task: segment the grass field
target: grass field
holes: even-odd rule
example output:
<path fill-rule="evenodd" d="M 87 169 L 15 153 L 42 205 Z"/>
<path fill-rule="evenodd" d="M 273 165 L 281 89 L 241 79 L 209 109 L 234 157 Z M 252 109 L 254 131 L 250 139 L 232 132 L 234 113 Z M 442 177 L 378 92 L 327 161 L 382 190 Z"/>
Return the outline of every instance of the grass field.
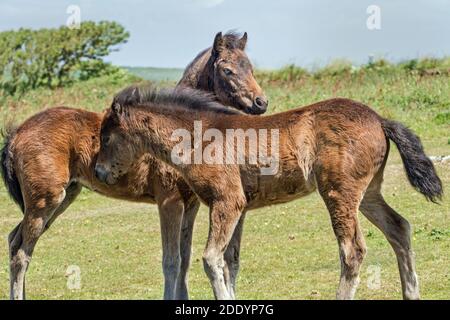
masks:
<path fill-rule="evenodd" d="M 77 200 L 40 240 L 36 248 L 27 276 L 27 296 L 32 299 L 158 299 L 162 297 L 161 245 L 157 210 L 155 206 L 114 200 L 84 190 Z M 337 247 L 325 207 L 318 195 L 314 194 L 297 201 L 253 211 L 246 216 L 241 259 L 241 270 L 238 282 L 238 299 L 333 299 L 339 276 L 339 263 Z M 397 67 L 379 66 L 355 71 L 339 64 L 310 75 L 295 67 L 273 72 L 258 72 L 258 77 L 270 100 L 270 112 L 277 112 L 336 96 L 352 98 L 369 104 L 382 115 L 404 122 L 420 135 L 428 155 L 450 155 L 450 78 L 448 72 L 407 72 Z M 413 246 L 415 250 L 422 297 L 426 299 L 450 299 L 450 197 L 446 194 L 440 206 L 430 203 L 412 189 L 407 181 L 397 150 L 393 147 L 385 174 L 384 195 L 388 202 L 400 213 L 410 221 L 413 227 Z M 126 85 L 140 80 L 134 77 L 97 79 L 53 91 L 42 89 L 32 91 L 20 98 L 1 98 L 0 118 L 2 125 L 11 120 L 19 122 L 37 111 L 51 106 L 62 105 L 97 110 L 106 108 L 115 92 Z M 395 256 L 383 235 L 361 215 L 361 221 L 368 248 L 368 254 L 363 266 L 357 299 L 401 299 L 400 283 Z M 190 279 L 190 294 L 192 299 L 211 299 L 213 294 L 202 266 L 201 256 L 207 235 L 208 217 L 206 208 L 202 206 L 195 228 L 194 247 Z M 9 198 L 2 184 L 0 190 L 0 235 L 3 240 L 0 244 L 0 299 L 6 299 L 9 293 L 7 235 L 20 220 L 22 214 Z M 79 266 L 81 271 L 81 290 L 68 290 L 66 272 L 69 265 Z M 450 163 L 435 163 L 446 190 L 450 184 Z M 379 286 L 369 285 L 378 269 L 380 276 Z"/>
<path fill-rule="evenodd" d="M 146 80 L 157 81 L 176 81 L 181 78 L 184 70 L 176 68 L 165 68 L 143 67 L 123 67 L 132 74 Z"/>

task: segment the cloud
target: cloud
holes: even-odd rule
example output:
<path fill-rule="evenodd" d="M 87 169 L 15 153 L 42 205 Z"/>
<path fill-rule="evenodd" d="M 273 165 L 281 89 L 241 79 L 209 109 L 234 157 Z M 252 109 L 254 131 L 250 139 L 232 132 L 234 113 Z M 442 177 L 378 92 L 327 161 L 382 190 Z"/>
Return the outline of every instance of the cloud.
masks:
<path fill-rule="evenodd" d="M 206 7 L 214 7 L 219 5 L 225 1 L 226 0 L 193 0 L 194 2 L 195 3 L 201 6 Z"/>

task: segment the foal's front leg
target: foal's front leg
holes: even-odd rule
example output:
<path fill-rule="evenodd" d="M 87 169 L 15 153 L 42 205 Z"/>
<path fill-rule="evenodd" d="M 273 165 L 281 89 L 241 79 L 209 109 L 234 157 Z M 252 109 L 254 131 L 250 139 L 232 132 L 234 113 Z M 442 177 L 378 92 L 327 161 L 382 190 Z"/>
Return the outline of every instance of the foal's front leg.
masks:
<path fill-rule="evenodd" d="M 204 269 L 210 280 L 213 290 L 216 299 L 223 300 L 228 300 L 233 298 L 226 285 L 224 275 L 224 269 L 225 265 L 224 258 L 224 253 L 229 243 L 235 228 L 241 216 L 241 211 L 237 209 L 229 209 L 238 207 L 233 203 L 229 204 L 224 202 L 220 202 L 212 205 L 210 209 L 210 224 L 208 240 L 203 256 Z"/>
<path fill-rule="evenodd" d="M 163 262 L 162 262 L 164 277 L 164 300 L 172 300 L 176 298 L 176 291 L 177 279 L 180 272 L 181 259 L 180 254 L 180 234 L 184 208 L 184 204 L 179 195 L 170 195 L 158 201 L 158 205 L 160 218 L 163 255 Z"/>
<path fill-rule="evenodd" d="M 194 224 L 196 216 L 200 206 L 200 202 L 196 199 L 185 204 L 185 207 L 183 217 L 180 240 L 180 245 L 181 263 L 180 272 L 177 279 L 175 299 L 178 300 L 189 300 L 188 287 L 188 273 L 190 265 L 191 256 L 192 250 L 192 240 Z"/>

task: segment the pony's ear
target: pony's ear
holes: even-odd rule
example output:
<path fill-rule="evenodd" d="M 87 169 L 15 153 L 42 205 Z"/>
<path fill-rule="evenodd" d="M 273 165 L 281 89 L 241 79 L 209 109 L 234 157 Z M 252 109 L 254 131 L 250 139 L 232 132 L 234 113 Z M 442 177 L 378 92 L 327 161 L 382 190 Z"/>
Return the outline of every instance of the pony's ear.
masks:
<path fill-rule="evenodd" d="M 244 50 L 245 50 L 245 49 L 247 42 L 247 33 L 246 31 L 240 39 L 239 38 L 238 45 L 239 49 Z"/>
<path fill-rule="evenodd" d="M 212 53 L 214 56 L 221 52 L 223 50 L 224 44 L 224 40 L 222 34 L 222 32 L 218 32 L 220 33 L 217 33 L 214 39 L 214 41 L 212 49 Z"/>

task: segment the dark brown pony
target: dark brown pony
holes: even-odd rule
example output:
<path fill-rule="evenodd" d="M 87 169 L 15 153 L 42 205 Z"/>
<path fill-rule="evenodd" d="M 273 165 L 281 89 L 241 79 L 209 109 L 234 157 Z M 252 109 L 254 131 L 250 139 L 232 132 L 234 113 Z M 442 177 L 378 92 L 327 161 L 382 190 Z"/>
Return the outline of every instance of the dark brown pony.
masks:
<path fill-rule="evenodd" d="M 251 64 L 244 51 L 247 43 L 247 32 L 241 38 L 237 33 L 229 32 L 223 36 L 221 32 L 217 34 L 212 47 L 204 50 L 189 64 L 177 86 L 180 88 L 194 88 L 214 93 L 218 101 L 225 105 L 229 105 L 249 114 L 261 114 L 265 112 L 268 106 L 268 102 L 260 87 L 253 77 L 253 69 Z"/>
<path fill-rule="evenodd" d="M 100 182 L 95 176 L 94 167 L 100 143 L 99 134 L 103 114 L 63 107 L 46 110 L 31 117 L 16 129 L 8 132 L 1 154 L 1 168 L 6 187 L 13 199 L 20 207 L 24 214 L 23 219 L 8 236 L 10 256 L 11 299 L 21 299 L 25 297 L 24 287 L 25 275 L 35 246 L 40 236 L 48 229 L 58 216 L 64 212 L 77 197 L 83 186 L 110 197 L 139 202 L 157 203 L 160 215 L 163 247 L 164 299 L 188 299 L 187 274 L 189 266 L 193 224 L 200 204 L 187 186 L 173 169 L 148 155 L 142 155 L 113 187 Z M 208 63 L 204 65 L 197 59 L 189 65 L 179 86 L 199 88 L 209 91 L 213 98 L 226 104 L 235 109 L 253 113 L 262 113 L 267 105 L 264 95 L 253 76 L 250 62 L 244 52 L 247 36 L 240 37 L 232 32 L 223 36 L 219 33 L 215 38 L 213 48 L 206 50 L 201 59 L 207 59 Z M 114 105 L 140 102 L 139 90 L 115 97 Z M 216 85 L 203 87 L 198 83 L 185 81 L 185 77 L 193 78 L 197 72 L 200 78 L 206 77 Z M 225 68 L 233 71 L 229 74 Z"/>
<path fill-rule="evenodd" d="M 203 257 L 205 270 L 211 282 L 215 297 L 219 299 L 233 299 L 233 293 L 227 285 L 225 255 L 241 215 L 247 210 L 293 200 L 318 190 L 328 209 L 338 243 L 341 263 L 341 275 L 337 295 L 338 299 L 353 299 L 359 280 L 359 270 L 366 252 L 366 245 L 358 222 L 358 209 L 383 232 L 396 254 L 401 278 L 403 297 L 407 299 L 419 299 L 419 290 L 410 238 L 410 224 L 386 203 L 381 194 L 383 174 L 389 152 L 389 139 L 397 145 L 411 185 L 433 202 L 441 197 L 442 186 L 431 161 L 425 154 L 419 138 L 400 123 L 382 118 L 367 106 L 349 99 L 333 99 L 270 116 L 257 117 L 239 114 L 227 114 L 207 97 L 189 92 L 154 92 L 147 95 L 146 102 L 127 106 L 113 105 L 103 119 L 101 131 L 101 145 L 95 169 L 106 183 L 115 184 L 128 172 L 131 164 L 143 154 L 148 152 L 176 169 L 195 193 L 210 209 L 210 224 L 209 235 Z M 254 163 L 250 162 L 262 150 L 251 149 L 251 130 L 262 130 L 278 132 L 278 140 L 268 140 L 258 135 L 258 143 L 265 145 L 278 160 L 278 168 L 270 174 L 262 173 L 267 164 L 265 160 Z M 199 161 L 192 163 L 192 156 L 200 146 L 206 151 L 212 144 L 212 132 L 214 132 L 214 155 L 219 155 L 215 162 Z M 221 140 L 229 131 L 242 129 L 249 134 L 246 147 L 238 149 L 233 140 Z M 201 119 L 201 133 L 204 138 L 199 144 L 195 141 L 198 119 Z M 179 153 L 178 147 L 185 139 L 192 148 Z M 223 152 L 231 145 L 236 157 L 230 159 Z M 238 156 L 244 156 L 245 162 L 237 163 Z M 180 132 L 188 136 L 180 141 Z"/>

